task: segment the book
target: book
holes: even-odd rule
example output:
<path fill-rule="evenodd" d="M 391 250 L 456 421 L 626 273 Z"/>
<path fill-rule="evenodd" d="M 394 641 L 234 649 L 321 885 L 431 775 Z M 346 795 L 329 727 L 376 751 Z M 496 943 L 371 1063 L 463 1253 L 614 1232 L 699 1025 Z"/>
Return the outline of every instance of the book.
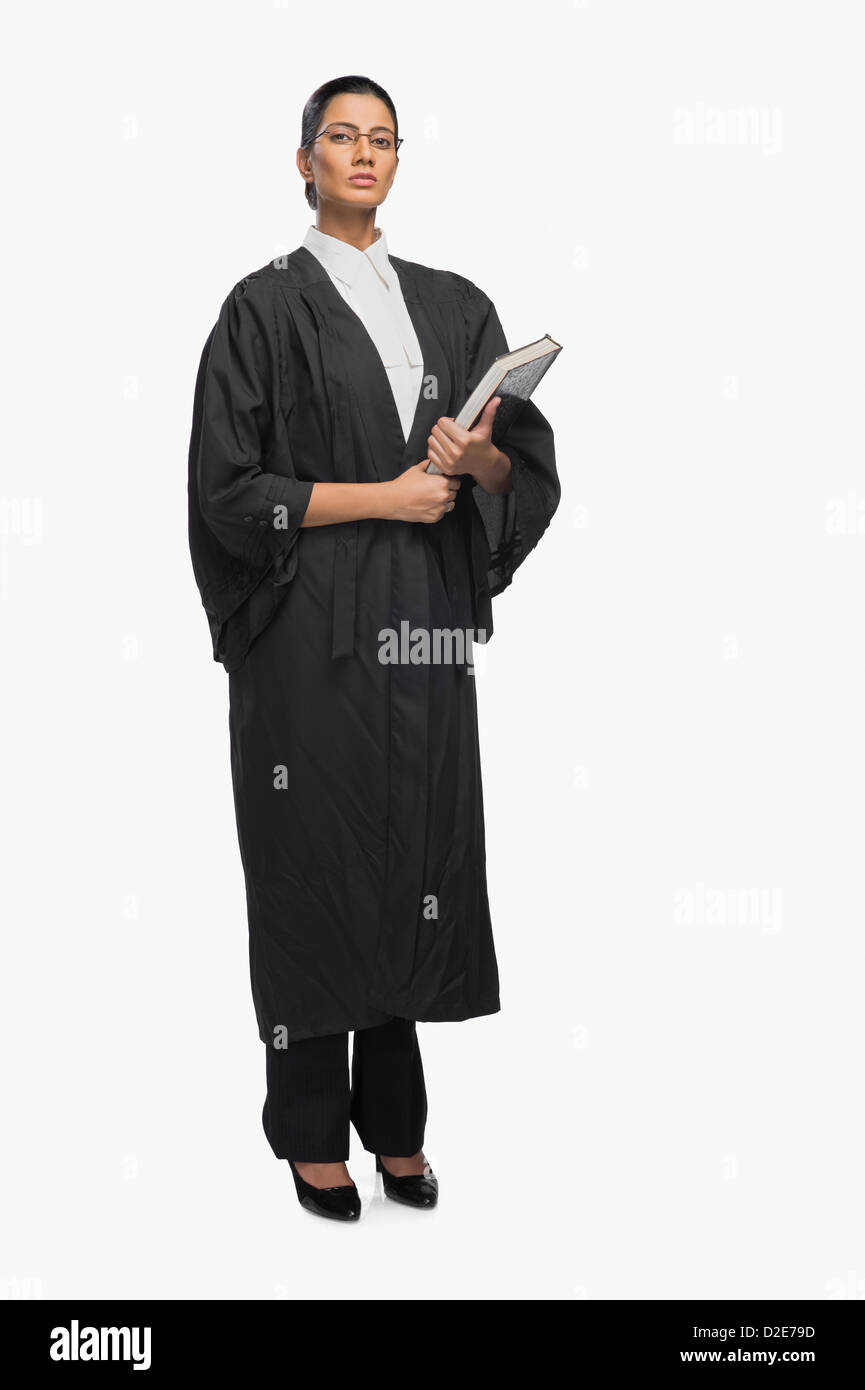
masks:
<path fill-rule="evenodd" d="M 471 429 L 493 395 L 502 397 L 493 420 L 492 441 L 497 447 L 542 378 L 562 349 L 562 345 L 546 335 L 540 339 L 523 347 L 497 356 L 454 419 L 462 428 Z M 431 460 L 426 470 L 429 474 L 440 471 Z"/>

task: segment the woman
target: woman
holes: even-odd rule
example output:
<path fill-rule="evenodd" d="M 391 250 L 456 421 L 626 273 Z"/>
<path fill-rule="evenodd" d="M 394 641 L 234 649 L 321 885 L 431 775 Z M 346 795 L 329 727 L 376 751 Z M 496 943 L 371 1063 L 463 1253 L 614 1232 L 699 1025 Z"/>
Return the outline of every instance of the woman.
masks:
<path fill-rule="evenodd" d="M 452 420 L 489 364 L 508 347 L 494 305 L 472 281 L 390 255 L 375 217 L 397 174 L 397 115 L 388 93 L 370 79 L 347 76 L 319 87 L 305 106 L 297 164 L 317 219 L 298 249 L 242 279 L 230 292 L 204 348 L 196 389 L 189 461 L 189 527 L 193 567 L 210 625 L 214 656 L 229 672 L 231 762 L 238 834 L 247 890 L 251 981 L 260 1038 L 266 1045 L 265 1133 L 276 1155 L 289 1161 L 300 1203 L 317 1215 L 356 1220 L 361 1204 L 346 1165 L 352 1122 L 392 1197 L 418 1208 L 435 1206 L 439 1185 L 422 1149 L 428 1108 L 415 1022 L 463 1020 L 499 1011 L 499 982 L 487 899 L 481 773 L 469 634 L 492 634 L 491 604 L 548 526 L 559 499 L 552 430 L 530 401 L 498 448 L 490 440 L 496 398 L 469 432 Z M 355 1032 L 349 1081 L 348 1031 Z"/>

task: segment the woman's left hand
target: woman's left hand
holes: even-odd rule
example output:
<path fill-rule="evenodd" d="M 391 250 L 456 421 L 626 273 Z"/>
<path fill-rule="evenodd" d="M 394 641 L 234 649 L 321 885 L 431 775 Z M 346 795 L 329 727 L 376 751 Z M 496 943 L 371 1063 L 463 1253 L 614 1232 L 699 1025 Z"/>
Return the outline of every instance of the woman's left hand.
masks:
<path fill-rule="evenodd" d="M 511 462 L 507 455 L 493 445 L 491 438 L 493 421 L 501 398 L 495 395 L 486 405 L 476 425 L 469 431 L 457 425 L 452 417 L 440 417 L 427 440 L 429 458 L 444 475 L 451 476 L 465 474 L 471 475 L 482 489 L 490 493 L 505 493 L 511 490 Z"/>

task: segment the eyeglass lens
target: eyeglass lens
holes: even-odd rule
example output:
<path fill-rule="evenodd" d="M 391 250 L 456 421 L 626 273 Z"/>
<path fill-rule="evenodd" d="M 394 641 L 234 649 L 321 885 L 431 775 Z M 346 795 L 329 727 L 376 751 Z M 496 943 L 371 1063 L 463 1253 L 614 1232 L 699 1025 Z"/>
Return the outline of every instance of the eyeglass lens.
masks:
<path fill-rule="evenodd" d="M 329 125 L 323 133 L 332 143 L 337 144 L 356 145 L 360 134 L 352 127 L 340 125 Z M 393 149 L 395 144 L 394 136 L 389 132 L 381 130 L 369 133 L 370 144 L 375 148 L 382 150 Z"/>

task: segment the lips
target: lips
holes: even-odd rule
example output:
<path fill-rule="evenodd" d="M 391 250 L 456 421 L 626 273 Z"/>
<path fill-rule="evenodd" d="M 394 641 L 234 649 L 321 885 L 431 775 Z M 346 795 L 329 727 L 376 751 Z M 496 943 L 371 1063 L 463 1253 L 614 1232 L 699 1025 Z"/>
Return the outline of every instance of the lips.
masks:
<path fill-rule="evenodd" d="M 355 176 L 352 176 L 349 181 L 360 184 L 370 184 L 377 181 L 376 177 L 372 175 L 359 175 Z"/>

